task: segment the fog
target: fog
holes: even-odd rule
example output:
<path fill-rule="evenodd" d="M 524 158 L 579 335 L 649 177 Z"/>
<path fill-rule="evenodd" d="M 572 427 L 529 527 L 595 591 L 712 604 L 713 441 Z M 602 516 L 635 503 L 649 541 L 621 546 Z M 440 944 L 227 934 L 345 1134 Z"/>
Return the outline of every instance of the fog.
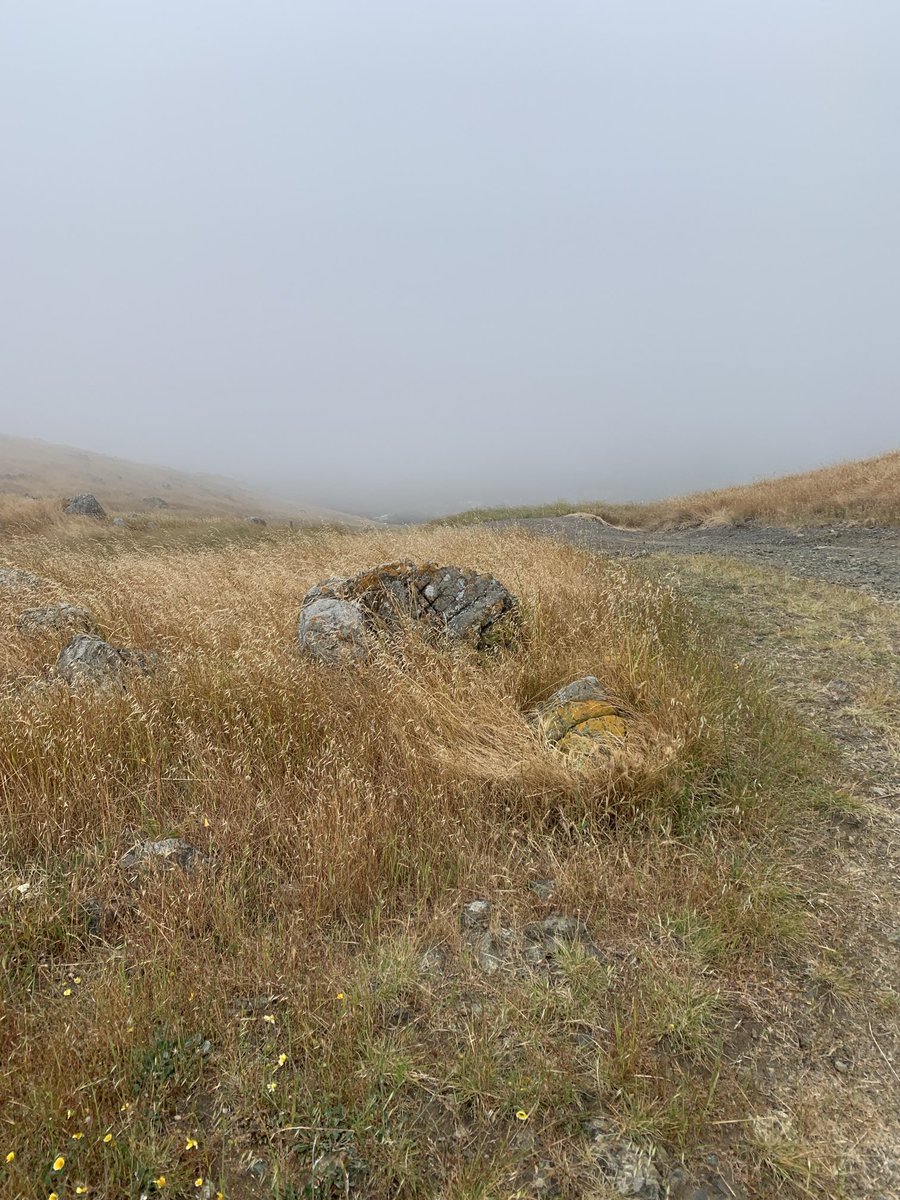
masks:
<path fill-rule="evenodd" d="M 2 431 L 190 469 L 220 472 L 342 509 L 437 512 L 475 502 L 648 498 L 878 452 L 900 444 L 900 153 L 900 7 L 895 0 L 706 0 L 558 0 L 321 0 L 130 0 L 5 3 L 0 18 Z"/>

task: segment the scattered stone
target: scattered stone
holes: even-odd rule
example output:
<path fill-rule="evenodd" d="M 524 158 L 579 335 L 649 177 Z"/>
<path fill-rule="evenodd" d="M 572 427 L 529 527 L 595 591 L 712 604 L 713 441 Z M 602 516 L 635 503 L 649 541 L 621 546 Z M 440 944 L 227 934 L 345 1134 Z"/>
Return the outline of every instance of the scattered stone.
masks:
<path fill-rule="evenodd" d="M 593 1157 L 602 1174 L 617 1195 L 627 1197 L 637 1197 L 641 1200 L 661 1200 L 665 1194 L 662 1178 L 654 1162 L 654 1153 L 630 1139 L 620 1136 L 610 1121 L 599 1118 L 588 1122 L 587 1133 L 590 1138 Z"/>
<path fill-rule="evenodd" d="M 266 526 L 267 524 L 266 519 L 256 516 L 252 516 L 248 519 L 250 523 L 259 526 Z"/>
<path fill-rule="evenodd" d="M 84 493 L 71 498 L 64 508 L 65 514 L 98 519 L 105 519 L 107 514 L 95 496 L 89 493 Z"/>
<path fill-rule="evenodd" d="M 147 508 L 162 509 L 172 507 L 167 500 L 157 496 L 150 496 L 142 499 L 141 503 Z"/>
<path fill-rule="evenodd" d="M 139 842 L 120 859 L 119 866 L 126 870 L 132 870 L 146 864 L 156 863 L 168 866 L 176 865 L 189 870 L 198 859 L 203 861 L 207 856 L 196 847 L 179 838 L 167 838 L 162 840 Z"/>
<path fill-rule="evenodd" d="M 838 1073 L 845 1074 L 849 1073 L 851 1069 L 851 1064 L 846 1060 L 839 1057 L 834 1057 L 832 1060 L 832 1064 L 834 1068 Z"/>
<path fill-rule="evenodd" d="M 538 879 L 529 883 L 530 890 L 540 899 L 547 902 L 552 896 L 556 889 L 556 884 L 554 879 Z"/>
<path fill-rule="evenodd" d="M 513 643 L 520 630 L 520 610 L 518 601 L 494 577 L 455 567 L 399 561 L 378 566 L 347 579 L 334 578 L 314 586 L 304 598 L 300 619 L 299 638 L 301 649 L 327 661 L 341 661 L 347 657 L 360 658 L 365 652 L 362 634 L 396 629 L 404 617 L 414 620 L 430 632 L 443 634 L 483 650 Z M 325 655 L 317 653 L 319 641 L 306 633 L 313 618 L 324 618 L 345 632 L 340 640 L 352 650 L 334 658 L 333 637 L 325 638 Z M 337 609 L 332 606 L 339 603 L 349 607 Z"/>
<path fill-rule="evenodd" d="M 487 931 L 479 934 L 474 943 L 474 951 L 476 960 L 480 969 L 487 974 L 493 974 L 504 966 L 509 960 L 515 946 L 516 936 L 512 930 L 503 928 L 494 933 Z"/>
<path fill-rule="evenodd" d="M 560 689 L 535 713 L 543 732 L 549 743 L 561 752 L 577 759 L 608 752 L 617 744 L 623 742 L 627 734 L 627 725 L 623 712 L 609 697 L 595 676 L 585 676 Z"/>
<path fill-rule="evenodd" d="M 487 929 L 491 912 L 491 902 L 485 899 L 476 899 L 469 902 L 463 907 L 460 917 L 460 923 L 463 929 L 468 930 L 476 929 L 481 930 Z"/>
<path fill-rule="evenodd" d="M 50 631 L 76 630 L 87 633 L 93 632 L 96 628 L 96 622 L 92 613 L 86 608 L 65 603 L 26 609 L 17 620 L 17 628 L 24 633 L 36 633 Z"/>
<path fill-rule="evenodd" d="M 126 671 L 144 674 L 150 673 L 156 665 L 156 658 L 152 653 L 131 649 L 113 647 L 99 636 L 91 634 L 78 634 L 61 651 L 52 674 L 72 685 L 83 682 L 98 683 L 121 678 Z"/>
<path fill-rule="evenodd" d="M 37 590 L 46 585 L 46 581 L 32 572 L 10 567 L 0 567 L 0 588 L 12 590 Z"/>
<path fill-rule="evenodd" d="M 115 516 L 112 520 L 111 524 L 116 527 L 127 527 L 128 523 L 125 517 L 119 516 Z"/>
<path fill-rule="evenodd" d="M 351 602 L 325 596 L 305 601 L 300 616 L 298 631 L 299 649 L 319 661 L 334 665 L 361 660 L 366 656 L 365 633 L 365 623 L 359 606 Z"/>
<path fill-rule="evenodd" d="M 421 955 L 420 964 L 423 971 L 431 973 L 434 972 L 441 972 L 445 969 L 447 961 L 447 954 L 445 950 L 439 947 L 431 947 Z"/>

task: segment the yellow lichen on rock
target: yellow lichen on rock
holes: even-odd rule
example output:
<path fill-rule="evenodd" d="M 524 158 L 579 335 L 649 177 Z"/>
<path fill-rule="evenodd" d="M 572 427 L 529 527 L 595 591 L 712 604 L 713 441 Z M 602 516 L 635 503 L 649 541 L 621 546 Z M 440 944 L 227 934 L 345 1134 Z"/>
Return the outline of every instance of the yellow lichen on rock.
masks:
<path fill-rule="evenodd" d="M 605 700 L 582 700 L 567 703 L 553 709 L 546 715 L 544 725 L 546 735 L 551 741 L 558 742 L 571 730 L 591 720 L 618 716 L 616 706 Z"/>
<path fill-rule="evenodd" d="M 557 749 L 564 753 L 592 751 L 604 751 L 609 749 L 609 743 L 613 741 L 624 741 L 627 733 L 626 721 L 621 717 L 613 713 L 599 717 L 592 718 L 573 727 L 556 743 Z"/>

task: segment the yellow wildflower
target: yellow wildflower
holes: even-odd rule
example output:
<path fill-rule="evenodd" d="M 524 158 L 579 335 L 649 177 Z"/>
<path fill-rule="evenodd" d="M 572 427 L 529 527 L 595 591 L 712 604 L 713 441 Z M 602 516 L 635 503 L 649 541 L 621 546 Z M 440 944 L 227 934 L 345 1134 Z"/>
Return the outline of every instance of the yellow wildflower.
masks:
<path fill-rule="evenodd" d="M 185 1150 L 190 1150 L 198 1148 L 198 1143 L 196 1139 L 192 1137 L 187 1137 L 185 1145 Z"/>
<path fill-rule="evenodd" d="M 274 1014 L 265 1014 L 263 1017 L 263 1021 L 270 1024 L 274 1025 L 276 1020 Z"/>
<path fill-rule="evenodd" d="M 519 1109 L 516 1114 L 516 1119 L 523 1122 L 527 1120 L 529 1115 L 525 1110 Z"/>
<path fill-rule="evenodd" d="M 108 1144 L 113 1141 L 113 1136 L 111 1132 L 107 1132 L 107 1133 L 102 1139 L 104 1143 Z"/>
<path fill-rule="evenodd" d="M 75 1189 L 76 1194 L 80 1195 L 87 1193 L 88 1189 L 87 1187 L 82 1185 L 78 1185 Z"/>
<path fill-rule="evenodd" d="M 80 1140 L 84 1138 L 84 1133 L 80 1131 L 76 1131 L 71 1135 L 74 1140 Z"/>
<path fill-rule="evenodd" d="M 274 1080 L 267 1083 L 267 1089 L 270 1093 L 274 1092 L 277 1088 L 277 1084 Z"/>
<path fill-rule="evenodd" d="M 15 1157 L 15 1152 L 10 1150 L 5 1157 L 6 1163 L 10 1163 L 14 1161 Z"/>
<path fill-rule="evenodd" d="M 343 1001 L 346 999 L 345 993 L 341 992 L 338 992 L 336 996 L 337 1001 L 338 1000 Z"/>
<path fill-rule="evenodd" d="M 59 1200 L 58 1195 L 55 1191 L 49 1194 L 48 1199 L 49 1200 Z"/>
<path fill-rule="evenodd" d="M 65 997 L 69 997 L 72 995 L 72 991 L 71 987 L 68 987 L 63 990 L 63 994 Z"/>
<path fill-rule="evenodd" d="M 76 976 L 73 981 L 76 985 L 80 985 L 82 982 L 82 977 L 78 976 Z"/>
<path fill-rule="evenodd" d="M 61 1154 L 53 1161 L 53 1170 L 58 1171 L 62 1170 L 65 1165 L 65 1159 Z"/>
<path fill-rule="evenodd" d="M 287 1056 L 285 1053 L 281 1053 L 278 1058 L 277 1063 L 277 1068 L 282 1068 L 286 1064 L 287 1060 Z"/>
<path fill-rule="evenodd" d="M 167 1180 L 165 1175 L 160 1175 L 153 1181 L 158 1189 L 162 1189 L 166 1186 Z"/>
<path fill-rule="evenodd" d="M 204 1180 L 202 1176 L 196 1178 L 193 1185 L 197 1188 L 203 1187 Z"/>

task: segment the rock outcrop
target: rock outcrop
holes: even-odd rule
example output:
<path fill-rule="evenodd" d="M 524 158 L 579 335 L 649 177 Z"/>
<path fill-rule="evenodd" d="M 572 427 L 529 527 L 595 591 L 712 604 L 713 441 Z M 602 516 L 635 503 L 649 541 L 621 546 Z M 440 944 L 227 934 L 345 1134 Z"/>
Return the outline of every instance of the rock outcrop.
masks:
<path fill-rule="evenodd" d="M 87 517 L 97 519 L 105 519 L 107 514 L 95 496 L 89 493 L 84 493 L 71 498 L 64 508 L 64 512 L 69 515 Z"/>
<path fill-rule="evenodd" d="M 54 668 L 53 675 L 71 685 L 86 683 L 120 682 L 127 673 L 149 674 L 157 664 L 154 654 L 138 650 L 114 647 L 100 637 L 92 634 L 78 634 L 61 651 Z"/>
<path fill-rule="evenodd" d="M 350 578 L 332 578 L 311 588 L 304 599 L 298 634 L 301 649 L 326 662 L 365 656 L 365 634 L 397 629 L 404 619 L 411 619 L 432 634 L 441 634 L 482 650 L 512 644 L 520 633 L 520 610 L 518 600 L 492 576 L 455 567 L 399 561 L 378 566 Z"/>
<path fill-rule="evenodd" d="M 545 736 L 552 746 L 561 752 L 576 758 L 609 752 L 615 745 L 623 742 L 627 734 L 626 718 L 619 706 L 610 698 L 596 677 L 585 676 L 560 689 L 539 709 L 536 715 Z"/>
<path fill-rule="evenodd" d="M 47 581 L 33 573 L 28 571 L 10 567 L 0 567 L 0 588 L 8 590 L 28 590 L 35 591 L 45 586 Z"/>
<path fill-rule="evenodd" d="M 96 628 L 96 622 L 92 613 L 86 608 L 66 603 L 59 603 L 28 609 L 23 612 L 18 619 L 17 626 L 20 632 L 31 634 L 44 632 L 77 631 L 85 633 L 93 633 Z"/>

